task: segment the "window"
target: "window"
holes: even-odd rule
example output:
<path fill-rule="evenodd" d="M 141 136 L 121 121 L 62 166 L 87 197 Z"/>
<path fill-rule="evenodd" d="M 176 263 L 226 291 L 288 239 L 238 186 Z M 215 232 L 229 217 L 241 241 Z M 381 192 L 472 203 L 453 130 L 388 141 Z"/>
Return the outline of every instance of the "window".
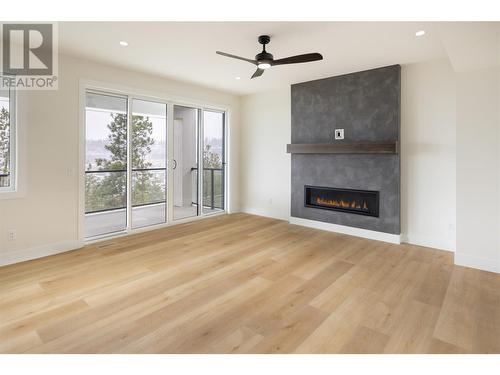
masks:
<path fill-rule="evenodd" d="M 15 93 L 13 89 L 5 88 L 0 88 L 0 192 L 10 192 L 16 190 L 16 156 L 15 105 Z"/>

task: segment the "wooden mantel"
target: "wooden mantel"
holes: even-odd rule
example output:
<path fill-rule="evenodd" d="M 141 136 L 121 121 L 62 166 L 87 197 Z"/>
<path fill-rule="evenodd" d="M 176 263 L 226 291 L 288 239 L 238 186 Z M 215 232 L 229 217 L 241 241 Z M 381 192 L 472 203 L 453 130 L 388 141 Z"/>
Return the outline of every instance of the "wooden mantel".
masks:
<path fill-rule="evenodd" d="M 287 144 L 287 153 L 296 154 L 398 154 L 398 141 L 358 141 L 356 142 L 339 142 L 324 144 Z"/>

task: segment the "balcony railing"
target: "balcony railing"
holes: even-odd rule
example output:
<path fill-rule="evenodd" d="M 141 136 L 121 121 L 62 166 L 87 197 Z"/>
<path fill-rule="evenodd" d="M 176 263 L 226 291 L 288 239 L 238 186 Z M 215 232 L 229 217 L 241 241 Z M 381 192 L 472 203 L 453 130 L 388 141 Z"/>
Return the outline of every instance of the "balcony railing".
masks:
<path fill-rule="evenodd" d="M 100 198 L 101 199 L 105 199 L 107 204 L 102 204 L 104 207 L 97 209 L 86 209 L 84 214 L 89 214 L 119 210 L 126 209 L 127 195 L 127 191 L 126 187 L 127 183 L 126 169 L 117 169 L 113 170 L 89 170 L 84 172 L 86 176 L 92 175 L 116 173 L 122 173 L 122 181 L 117 181 L 113 187 L 115 191 L 108 195 Z M 133 168 L 131 173 L 152 172 L 163 172 L 163 184 L 159 186 L 163 189 L 162 196 L 165 197 L 165 190 L 166 168 Z M 132 202 L 132 208 L 143 207 L 167 203 L 165 199 L 155 199 L 153 200 L 138 202 Z M 95 184 L 98 185 L 99 181 Z"/>
<path fill-rule="evenodd" d="M 203 207 L 210 207 L 210 210 L 219 209 L 223 210 L 224 204 L 224 187 L 223 168 L 203 168 L 204 175 L 203 184 Z M 198 168 L 194 167 L 190 169 L 192 173 L 194 171 L 198 172 Z M 197 197 L 194 195 L 193 204 L 196 205 Z M 194 190 L 193 193 L 196 194 Z"/>
<path fill-rule="evenodd" d="M 88 208 L 86 204 L 85 214 L 92 214 L 122 210 L 126 209 L 127 203 L 127 169 L 116 169 L 112 170 L 89 170 L 85 171 L 86 183 L 88 176 L 105 176 L 109 174 L 119 174 L 116 179 L 110 187 L 110 192 L 106 194 L 98 194 L 92 208 Z M 217 209 L 223 210 L 224 204 L 224 180 L 222 168 L 204 168 L 203 195 L 203 206 L 212 210 Z M 162 196 L 165 197 L 165 192 L 166 168 L 134 168 L 131 173 L 152 172 L 163 173 Z M 151 206 L 161 204 L 165 204 L 167 200 L 163 199 L 155 199 L 138 202 L 132 202 L 132 208 Z M 193 195 L 192 204 L 197 206 L 197 186 L 196 182 L 197 178 L 198 168 L 191 168 L 191 172 L 195 171 L 193 185 Z M 95 181 L 94 189 L 99 189 L 104 177 L 99 178 L 101 179 Z M 92 197 L 86 197 L 86 203 L 92 199 Z M 134 181 L 132 181 L 132 189 L 134 186 Z"/>

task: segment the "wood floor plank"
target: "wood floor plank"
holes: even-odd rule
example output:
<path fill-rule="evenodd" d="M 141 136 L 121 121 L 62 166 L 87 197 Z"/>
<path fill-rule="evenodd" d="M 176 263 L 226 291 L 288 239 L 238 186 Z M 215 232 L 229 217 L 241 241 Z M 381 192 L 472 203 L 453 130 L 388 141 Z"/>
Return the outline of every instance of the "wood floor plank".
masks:
<path fill-rule="evenodd" d="M 391 334 L 390 338 L 384 350 L 385 353 L 406 353 L 410 354 L 423 353 L 427 353 L 433 338 L 433 333 L 439 314 L 439 308 L 434 306 L 425 304 L 417 301 L 412 301 L 407 306 L 406 312 L 404 314 L 404 319 L 401 319 Z"/>
<path fill-rule="evenodd" d="M 206 352 L 209 353 L 242 354 L 249 353 L 251 349 L 263 339 L 263 336 L 254 332 L 247 327 L 243 326 L 238 328 L 233 332 L 219 340 L 216 341 L 212 344 L 208 345 Z"/>
<path fill-rule="evenodd" d="M 379 353 L 500 353 L 500 275 L 453 265 L 453 253 L 406 244 L 396 245 L 312 229 L 269 218 L 239 213 L 220 216 L 91 244 L 82 249 L 0 268 L 0 353 Z"/>
<path fill-rule="evenodd" d="M 358 326 L 351 338 L 342 346 L 340 352 L 346 354 L 374 354 L 383 352 L 386 345 L 390 338 L 389 336 L 383 334 L 363 326 Z"/>

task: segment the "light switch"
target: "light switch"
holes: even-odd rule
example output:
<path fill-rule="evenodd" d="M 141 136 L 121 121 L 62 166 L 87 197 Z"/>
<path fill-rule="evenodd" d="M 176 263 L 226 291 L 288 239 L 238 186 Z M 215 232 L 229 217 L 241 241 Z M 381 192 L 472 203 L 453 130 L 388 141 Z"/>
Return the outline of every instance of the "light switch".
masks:
<path fill-rule="evenodd" d="M 344 138 L 344 129 L 335 129 L 335 140 L 343 140 Z"/>

